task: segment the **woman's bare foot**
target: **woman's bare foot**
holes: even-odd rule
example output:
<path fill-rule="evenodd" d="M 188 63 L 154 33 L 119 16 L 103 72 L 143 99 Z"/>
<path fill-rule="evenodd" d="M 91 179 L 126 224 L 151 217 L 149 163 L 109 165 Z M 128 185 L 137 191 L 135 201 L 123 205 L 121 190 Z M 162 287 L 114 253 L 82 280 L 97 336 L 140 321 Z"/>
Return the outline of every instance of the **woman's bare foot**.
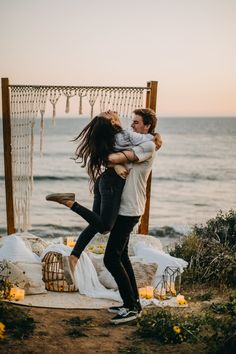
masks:
<path fill-rule="evenodd" d="M 75 268 L 78 261 L 78 258 L 73 255 L 69 255 L 71 256 L 64 256 L 63 258 L 63 262 L 64 276 L 66 280 L 66 281 L 69 285 L 74 284 L 75 284 L 75 280 L 74 275 Z"/>
<path fill-rule="evenodd" d="M 66 201 L 64 205 L 65 205 L 69 208 L 71 208 L 73 206 L 74 202 L 73 200 L 69 200 L 67 201 Z"/>
<path fill-rule="evenodd" d="M 69 262 L 72 273 L 74 273 L 76 265 L 77 265 L 78 259 L 76 256 L 72 255 L 70 255 L 69 258 Z"/>

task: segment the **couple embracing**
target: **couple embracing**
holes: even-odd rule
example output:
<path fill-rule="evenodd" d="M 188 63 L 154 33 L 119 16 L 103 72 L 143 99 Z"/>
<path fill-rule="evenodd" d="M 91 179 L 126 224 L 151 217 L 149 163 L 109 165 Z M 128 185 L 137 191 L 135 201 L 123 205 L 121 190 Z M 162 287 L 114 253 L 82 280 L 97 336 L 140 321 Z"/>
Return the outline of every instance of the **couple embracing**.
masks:
<path fill-rule="evenodd" d="M 68 283 L 72 283 L 74 270 L 81 254 L 97 232 L 102 233 L 110 233 L 104 256 L 104 264 L 116 281 L 123 304 L 116 307 L 111 307 L 107 310 L 117 315 L 110 321 L 115 324 L 124 323 L 135 319 L 140 316 L 142 308 L 140 304 L 138 290 L 132 266 L 128 254 L 128 246 L 131 232 L 140 219 L 144 212 L 146 199 L 146 187 L 148 178 L 151 171 L 156 151 L 160 148 L 162 143 L 160 135 L 155 130 L 157 119 L 155 112 L 150 109 L 136 109 L 133 113 L 132 132 L 123 129 L 117 112 L 109 111 L 101 113 L 92 120 L 75 139 L 78 143 L 75 160 L 82 163 L 82 167 L 86 166 L 94 194 L 94 198 L 92 211 L 88 209 L 75 200 L 75 193 L 62 193 L 50 194 L 45 198 L 49 201 L 53 201 L 65 205 L 88 222 L 88 226 L 82 231 L 70 256 L 63 259 L 65 276 Z"/>

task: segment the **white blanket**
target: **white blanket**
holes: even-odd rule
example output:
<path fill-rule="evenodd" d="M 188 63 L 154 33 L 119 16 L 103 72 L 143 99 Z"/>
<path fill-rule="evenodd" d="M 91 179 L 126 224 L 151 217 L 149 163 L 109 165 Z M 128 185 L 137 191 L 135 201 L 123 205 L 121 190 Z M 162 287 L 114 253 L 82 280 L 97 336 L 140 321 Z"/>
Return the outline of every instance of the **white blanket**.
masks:
<path fill-rule="evenodd" d="M 167 267 L 174 267 L 179 268 L 180 272 L 182 273 L 185 267 L 186 268 L 188 264 L 188 263 L 182 259 L 174 257 L 168 254 L 161 250 L 154 248 L 151 247 L 143 241 L 139 241 L 133 246 L 135 255 L 139 257 L 143 258 L 146 263 L 150 263 L 153 262 L 158 264 L 158 266 L 157 271 L 153 280 L 153 286 L 156 287 L 158 283 L 159 283 L 166 268 Z"/>
<path fill-rule="evenodd" d="M 30 238 L 21 237 L 20 233 L 0 238 L 0 262 L 4 260 L 13 262 L 19 264 L 25 263 L 30 264 L 40 264 L 42 259 L 47 252 L 53 251 L 58 252 L 64 255 L 69 255 L 71 251 L 71 248 L 62 244 L 51 244 L 47 247 L 44 250 L 40 257 L 33 253 L 32 249 L 28 240 Z M 100 282 L 96 271 L 92 262 L 86 253 L 87 252 L 83 252 L 76 267 L 75 276 L 76 285 L 80 293 L 95 298 L 104 298 L 119 301 L 121 300 L 119 293 L 120 292 L 105 288 Z M 188 265 L 184 260 L 173 257 L 148 242 L 145 242 L 145 238 L 137 241 L 133 246 L 135 256 L 142 258 L 148 263 L 155 262 L 158 264 L 157 272 L 154 281 L 157 284 L 167 266 L 172 267 L 172 266 L 179 267 L 181 272 Z M 31 278 L 35 275 L 31 273 Z M 39 274 L 34 276 L 38 278 Z M 39 271 L 42 271 L 41 266 Z"/>
<path fill-rule="evenodd" d="M 85 252 L 83 252 L 77 264 L 74 274 L 75 284 L 80 294 L 86 295 L 90 297 L 99 298 L 111 299 L 112 300 L 121 301 L 121 298 L 118 292 L 116 291 L 105 288 L 99 281 L 97 274 L 92 262 L 88 256 Z M 60 253 L 65 256 L 69 256 L 71 252 L 71 248 L 65 245 L 61 244 L 50 244 L 44 251 L 41 256 L 41 259 L 43 259 L 44 255 L 49 252 L 54 251 Z"/>

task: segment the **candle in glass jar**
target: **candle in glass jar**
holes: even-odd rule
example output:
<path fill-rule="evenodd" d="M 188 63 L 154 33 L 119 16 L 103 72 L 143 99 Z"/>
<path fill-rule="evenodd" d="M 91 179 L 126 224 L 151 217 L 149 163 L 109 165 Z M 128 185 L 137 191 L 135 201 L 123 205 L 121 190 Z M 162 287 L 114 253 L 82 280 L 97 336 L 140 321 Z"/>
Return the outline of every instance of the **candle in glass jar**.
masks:
<path fill-rule="evenodd" d="M 154 294 L 154 290 L 152 286 L 147 286 L 146 289 L 146 299 L 150 299 L 153 298 Z"/>
<path fill-rule="evenodd" d="M 188 304 L 187 303 L 187 302 L 184 297 L 183 295 L 179 294 L 178 294 L 176 298 L 176 300 L 177 304 L 182 305 Z"/>
<path fill-rule="evenodd" d="M 16 301 L 23 300 L 25 295 L 25 290 L 17 287 L 14 287 L 10 289 L 10 297 L 11 299 Z"/>
<path fill-rule="evenodd" d="M 73 237 L 67 237 L 66 240 L 66 245 L 70 247 L 74 247 L 76 243 L 76 242 Z"/>
<path fill-rule="evenodd" d="M 144 288 L 140 288 L 138 289 L 139 293 L 139 296 L 142 298 L 146 298 L 147 292 L 146 287 L 142 287 Z"/>

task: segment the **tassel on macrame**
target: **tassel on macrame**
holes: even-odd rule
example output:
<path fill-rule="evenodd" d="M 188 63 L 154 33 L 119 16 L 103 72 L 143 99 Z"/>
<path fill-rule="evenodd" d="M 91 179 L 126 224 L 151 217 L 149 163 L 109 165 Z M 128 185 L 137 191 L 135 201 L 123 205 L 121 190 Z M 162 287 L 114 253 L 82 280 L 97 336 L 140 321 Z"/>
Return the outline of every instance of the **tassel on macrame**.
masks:
<path fill-rule="evenodd" d="M 56 105 L 58 101 L 61 96 L 61 91 L 57 92 L 57 90 L 52 91 L 54 92 L 51 91 L 49 96 L 49 100 L 53 107 L 53 111 L 52 118 L 53 126 L 55 126 L 56 110 Z"/>
<path fill-rule="evenodd" d="M 64 90 L 63 92 L 66 97 L 66 102 L 65 113 L 69 113 L 70 109 L 70 99 L 76 95 L 76 93 L 71 93 L 70 89 L 68 92 L 68 90 Z"/>

